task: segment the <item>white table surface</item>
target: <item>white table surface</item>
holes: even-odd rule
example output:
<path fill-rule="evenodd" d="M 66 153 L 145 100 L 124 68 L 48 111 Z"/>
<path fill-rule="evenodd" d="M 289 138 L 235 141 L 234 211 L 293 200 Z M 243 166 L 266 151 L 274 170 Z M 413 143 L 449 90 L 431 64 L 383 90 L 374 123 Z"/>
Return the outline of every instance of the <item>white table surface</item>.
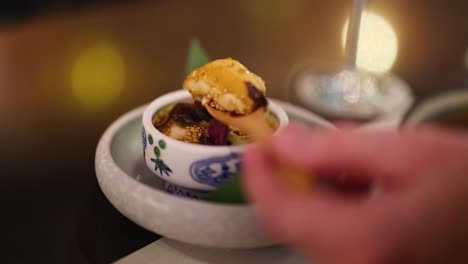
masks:
<path fill-rule="evenodd" d="M 213 249 L 194 246 L 170 240 L 166 238 L 163 238 L 115 262 L 117 264 L 161 264 L 165 263 L 190 264 L 236 264 L 240 263 L 245 264 L 305 264 L 308 262 L 301 255 L 289 249 L 282 247 L 275 247 L 256 249 L 243 250 Z"/>

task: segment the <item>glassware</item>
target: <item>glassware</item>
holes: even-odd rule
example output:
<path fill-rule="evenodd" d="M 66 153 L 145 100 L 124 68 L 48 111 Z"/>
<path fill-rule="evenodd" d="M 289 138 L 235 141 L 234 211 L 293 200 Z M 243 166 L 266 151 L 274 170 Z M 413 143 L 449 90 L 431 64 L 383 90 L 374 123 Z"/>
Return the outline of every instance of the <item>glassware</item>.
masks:
<path fill-rule="evenodd" d="M 398 96 L 398 87 L 405 89 L 407 88 L 403 81 L 389 74 L 381 75 L 377 75 L 366 72 L 357 68 L 356 63 L 361 20 L 366 0 L 355 0 L 351 16 L 349 20 L 345 50 L 345 63 L 344 67 L 324 72 L 318 72 L 319 69 L 310 66 L 298 72 L 292 80 L 290 89 L 288 99 L 318 113 L 330 118 L 335 119 L 371 120 L 376 118 L 387 110 L 392 102 L 388 101 L 395 100 Z"/>

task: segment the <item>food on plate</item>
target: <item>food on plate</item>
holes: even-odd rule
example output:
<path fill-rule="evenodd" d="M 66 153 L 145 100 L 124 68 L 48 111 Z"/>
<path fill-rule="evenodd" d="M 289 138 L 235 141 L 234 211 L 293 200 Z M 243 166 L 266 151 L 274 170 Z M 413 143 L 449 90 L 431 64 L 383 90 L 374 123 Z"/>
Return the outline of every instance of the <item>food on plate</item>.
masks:
<path fill-rule="evenodd" d="M 244 133 L 217 120 L 211 116 L 205 107 L 210 107 L 237 116 L 249 114 L 260 108 L 266 108 L 267 104 L 265 82 L 258 76 L 251 72 L 238 61 L 229 58 L 214 61 L 192 71 L 187 77 L 183 84 L 184 88 L 189 91 L 193 98 L 191 102 L 182 102 L 170 105 L 158 111 L 153 118 L 153 124 L 158 130 L 168 136 L 178 140 L 190 143 L 208 145 L 239 145 L 252 142 L 251 136 Z M 278 119 L 267 109 L 264 115 L 265 123 L 274 130 L 280 125 Z"/>

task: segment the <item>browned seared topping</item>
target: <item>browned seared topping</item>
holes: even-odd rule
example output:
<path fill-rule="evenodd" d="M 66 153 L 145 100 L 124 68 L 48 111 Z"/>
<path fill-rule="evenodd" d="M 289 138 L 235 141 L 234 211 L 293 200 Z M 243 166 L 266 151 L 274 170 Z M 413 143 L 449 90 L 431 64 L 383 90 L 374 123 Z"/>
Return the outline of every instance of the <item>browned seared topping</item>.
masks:
<path fill-rule="evenodd" d="M 265 83 L 262 78 L 251 72 L 243 65 L 237 61 L 229 58 L 227 59 L 215 60 L 191 72 L 183 83 L 183 87 L 191 93 L 193 98 L 200 98 L 203 105 L 209 105 L 218 110 L 230 112 L 239 115 L 248 114 L 254 111 L 258 101 L 251 97 L 249 90 L 246 84 L 247 82 L 262 94 L 266 94 L 266 88 Z"/>

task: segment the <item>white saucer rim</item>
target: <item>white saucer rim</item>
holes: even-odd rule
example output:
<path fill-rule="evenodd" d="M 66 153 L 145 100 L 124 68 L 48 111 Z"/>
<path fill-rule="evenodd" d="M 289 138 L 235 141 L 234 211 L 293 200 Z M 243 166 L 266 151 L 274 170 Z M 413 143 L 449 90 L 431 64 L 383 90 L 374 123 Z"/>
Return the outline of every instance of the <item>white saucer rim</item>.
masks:
<path fill-rule="evenodd" d="M 121 128 L 140 117 L 147 105 L 142 105 L 122 115 L 109 126 L 102 135 L 96 148 L 95 161 L 96 174 L 99 186 L 110 203 L 120 212 L 132 221 L 150 231 L 172 239 L 198 245 L 236 249 L 265 247 L 277 245 L 261 227 L 256 220 L 254 210 L 255 206 L 250 204 L 244 205 L 226 204 L 182 198 L 145 184 L 126 173 L 113 158 L 111 147 L 114 139 Z M 203 234 L 215 234 L 214 237 L 209 235 L 205 237 L 201 236 L 201 230 L 195 230 L 192 225 L 200 227 L 201 223 L 212 222 L 214 218 L 224 223 L 227 217 L 234 222 L 234 226 L 242 225 L 245 230 L 238 232 L 231 226 L 222 232 L 223 238 L 217 237 L 219 227 L 214 226 L 203 230 Z M 303 115 L 308 113 L 293 105 L 287 105 L 285 110 L 291 109 L 296 110 L 296 114 Z M 323 119 L 311 113 L 309 120 L 316 122 Z M 153 216 L 162 217 L 166 215 L 171 215 L 164 221 L 155 221 Z M 184 227 L 171 223 L 175 219 L 179 219 Z M 209 212 L 204 214 L 193 214 L 192 211 Z M 155 211 L 151 213 L 146 210 Z"/>

